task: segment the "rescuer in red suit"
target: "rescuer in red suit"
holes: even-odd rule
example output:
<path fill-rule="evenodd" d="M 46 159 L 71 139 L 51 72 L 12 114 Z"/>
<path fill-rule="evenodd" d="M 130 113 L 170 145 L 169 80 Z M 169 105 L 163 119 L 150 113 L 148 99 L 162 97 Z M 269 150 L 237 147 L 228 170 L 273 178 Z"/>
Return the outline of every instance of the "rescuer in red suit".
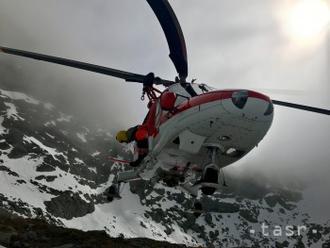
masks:
<path fill-rule="evenodd" d="M 116 140 L 121 143 L 130 143 L 135 141 L 138 154 L 138 158 L 134 161 L 130 162 L 130 166 L 135 167 L 137 167 L 146 156 L 148 153 L 148 134 L 147 130 L 143 126 L 139 125 L 132 127 L 127 130 L 122 130 L 118 132 L 116 136 Z"/>

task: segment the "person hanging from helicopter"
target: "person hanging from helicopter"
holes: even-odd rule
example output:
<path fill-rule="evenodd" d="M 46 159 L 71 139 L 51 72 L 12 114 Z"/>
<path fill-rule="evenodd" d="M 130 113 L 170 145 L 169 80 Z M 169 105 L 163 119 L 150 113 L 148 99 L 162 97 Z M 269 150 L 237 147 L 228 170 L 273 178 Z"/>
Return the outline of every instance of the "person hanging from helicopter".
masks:
<path fill-rule="evenodd" d="M 143 125 L 137 125 L 126 130 L 122 130 L 118 132 L 116 136 L 116 140 L 120 143 L 128 143 L 135 142 L 138 156 L 136 160 L 129 163 L 133 167 L 137 167 L 147 155 L 149 150 L 149 142 L 148 138 L 153 136 L 158 133 L 158 128 L 160 124 L 160 118 L 163 110 L 168 111 L 173 109 L 176 99 L 176 94 L 172 92 L 166 92 L 161 94 L 161 97 L 157 97 L 155 93 L 161 93 L 160 91 L 154 88 L 150 87 L 145 87 L 143 92 L 148 96 L 149 102 L 147 106 L 149 110 L 142 124 Z"/>
<path fill-rule="evenodd" d="M 156 89 L 151 86 L 144 86 L 143 93 L 141 100 L 144 99 L 144 94 L 149 98 L 149 102 L 147 106 L 149 110 L 144 120 L 141 125 L 137 125 L 126 130 L 122 130 L 117 132 L 116 139 L 119 143 L 128 143 L 135 142 L 135 147 L 137 151 L 138 158 L 128 164 L 133 167 L 138 167 L 144 158 L 148 155 L 149 147 L 149 142 L 148 137 L 158 131 L 155 126 L 155 122 L 157 109 L 157 103 L 159 100 L 156 95 L 156 93 L 162 93 Z M 153 73 L 148 75 L 148 79 L 149 83 L 152 83 L 154 79 Z"/>
<path fill-rule="evenodd" d="M 117 131 L 116 140 L 120 143 L 127 143 L 135 142 L 135 149 L 136 147 L 138 158 L 128 164 L 133 167 L 137 167 L 146 156 L 147 156 L 148 152 L 148 134 L 145 128 L 144 127 L 140 125 L 135 125 L 137 126 L 132 127 L 127 130 L 122 130 L 118 132 Z"/>

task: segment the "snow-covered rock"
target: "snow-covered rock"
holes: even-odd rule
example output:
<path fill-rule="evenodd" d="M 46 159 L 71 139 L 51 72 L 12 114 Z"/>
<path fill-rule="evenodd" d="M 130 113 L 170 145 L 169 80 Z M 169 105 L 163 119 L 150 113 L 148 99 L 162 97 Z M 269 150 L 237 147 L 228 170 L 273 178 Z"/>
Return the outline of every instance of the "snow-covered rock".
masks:
<path fill-rule="evenodd" d="M 329 219 L 320 224 L 313 221 L 300 203 L 304 196 L 303 188 L 294 188 L 288 189 L 280 185 L 269 185 L 267 180 L 257 182 L 251 177 L 241 177 L 229 174 L 230 187 L 217 193 L 212 197 L 202 197 L 201 200 L 205 207 L 205 212 L 197 220 L 191 212 L 192 200 L 189 195 L 175 188 L 168 188 L 161 181 L 153 185 L 149 182 L 139 181 L 124 185 L 121 190 L 122 199 L 110 203 L 105 200 L 103 193 L 111 183 L 114 173 L 122 169 L 122 165 L 112 163 L 108 158 L 113 148 L 113 138 L 107 130 L 85 126 L 75 119 L 74 115 L 60 112 L 52 103 L 45 103 L 23 93 L 4 90 L 0 91 L 0 207 L 25 217 L 41 218 L 58 225 L 85 230 L 105 230 L 110 236 L 144 237 L 176 243 L 182 243 L 193 246 L 204 245 L 208 247 L 290 247 L 301 244 L 310 247 L 322 247 L 330 237 Z M 292 224 L 294 232 L 291 236 L 286 235 L 284 228 Z M 282 227 L 282 235 L 278 236 L 273 233 L 275 226 Z M 268 226 L 269 236 L 262 234 L 262 223 Z M 303 224 L 307 229 L 298 236 L 297 228 Z"/>

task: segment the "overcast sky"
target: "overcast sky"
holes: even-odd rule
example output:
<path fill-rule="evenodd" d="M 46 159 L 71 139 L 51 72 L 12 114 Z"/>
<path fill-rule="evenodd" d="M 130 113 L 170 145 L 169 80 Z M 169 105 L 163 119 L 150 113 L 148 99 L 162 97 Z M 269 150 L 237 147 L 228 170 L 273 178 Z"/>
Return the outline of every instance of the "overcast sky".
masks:
<path fill-rule="evenodd" d="M 308 41 L 298 39 L 288 30 L 290 11 L 300 0 L 211 0 L 197 1 L 174 0 L 170 2 L 177 15 L 182 27 L 187 45 L 189 65 L 189 80 L 196 77 L 199 81 L 218 88 L 248 88 L 257 89 L 270 95 L 272 99 L 286 100 L 330 109 L 329 29 L 323 29 Z M 28 0 L 0 0 L 0 45 L 79 60 L 129 71 L 145 74 L 151 71 L 166 79 L 174 79 L 176 73 L 168 56 L 169 52 L 165 37 L 159 24 L 151 9 L 144 0 Z M 142 121 L 146 112 L 145 103 L 140 101 L 141 86 L 133 83 L 126 83 L 118 79 L 51 64 L 13 57 L 8 55 L 1 55 L 0 60 L 1 85 L 25 90 L 55 102 L 71 111 L 78 111 L 82 118 L 94 120 L 115 129 L 128 127 Z M 289 175 L 286 179 L 297 178 L 312 182 L 319 192 L 315 200 L 326 209 L 330 208 L 329 197 L 330 179 L 330 117 L 276 107 L 273 125 L 267 136 L 254 151 L 235 166 L 241 169 L 257 168 L 277 177 Z M 330 214 L 325 210 L 323 214 L 330 219 Z M 283 94 L 282 89 L 288 90 L 289 94 Z"/>

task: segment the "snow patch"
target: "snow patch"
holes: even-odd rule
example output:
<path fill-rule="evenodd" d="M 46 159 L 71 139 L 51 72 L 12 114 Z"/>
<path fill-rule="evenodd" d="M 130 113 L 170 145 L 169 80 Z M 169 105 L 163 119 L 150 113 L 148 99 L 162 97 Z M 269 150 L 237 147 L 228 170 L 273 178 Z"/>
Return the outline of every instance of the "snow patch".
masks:
<path fill-rule="evenodd" d="M 127 185 L 121 193 L 123 199 L 114 201 L 110 203 L 95 205 L 95 211 L 82 217 L 74 218 L 70 220 L 60 219 L 66 227 L 75 228 L 86 231 L 91 230 L 104 230 L 114 237 L 124 234 L 126 239 L 127 238 L 143 237 L 160 240 L 165 240 L 174 243 L 186 243 L 188 242 L 183 238 L 188 235 L 181 235 L 182 232 L 176 235 L 169 236 L 164 232 L 164 228 L 161 223 L 158 223 L 149 219 L 145 219 L 143 216 L 148 207 L 141 205 L 138 195 L 132 193 Z M 142 228 L 141 221 L 146 227 L 147 228 Z M 179 231 L 178 227 L 175 231 Z M 128 209 L 127 206 L 131 206 Z"/>
<path fill-rule="evenodd" d="M 46 132 L 46 135 L 52 139 L 54 139 L 56 137 Z"/>
<path fill-rule="evenodd" d="M 99 155 L 101 153 L 98 151 L 95 152 L 90 155 L 94 157 Z"/>
<path fill-rule="evenodd" d="M 51 120 L 53 121 L 47 121 L 44 125 L 47 127 L 52 126 L 50 125 L 55 126 L 56 126 L 56 125 L 55 121 Z"/>
<path fill-rule="evenodd" d="M 0 172 L 0 183 L 1 193 L 5 195 L 9 199 L 17 201 L 19 199 L 35 207 L 39 207 L 46 211 L 43 201 L 48 201 L 54 196 L 45 192 L 41 193 L 38 186 L 34 185 L 30 183 L 30 179 L 38 175 L 35 171 L 36 167 L 43 161 L 41 159 L 29 160 L 29 158 L 25 157 L 17 159 L 10 159 L 6 156 L 2 155 L 1 158 L 6 166 L 19 175 L 19 179 L 23 179 L 26 183 L 21 184 L 17 182 L 17 177 L 9 175 L 5 172 Z"/>
<path fill-rule="evenodd" d="M 35 138 L 33 137 L 24 135 L 23 140 L 29 143 L 33 143 L 37 145 L 42 149 L 48 152 L 55 160 L 59 161 L 59 159 L 55 156 L 62 156 L 66 158 L 67 158 L 64 154 L 59 152 L 54 148 L 49 147 L 45 145 L 41 142 Z"/>
<path fill-rule="evenodd" d="M 2 116 L 0 116 L 0 134 L 2 134 L 6 133 L 6 128 L 2 126 L 3 120 L 4 122 L 4 117 Z"/>
<path fill-rule="evenodd" d="M 44 105 L 43 105 L 45 109 L 49 110 L 53 110 L 55 108 L 53 104 L 49 103 L 44 103 Z"/>
<path fill-rule="evenodd" d="M 96 175 L 97 172 L 96 167 L 88 167 L 88 168 L 90 171 L 95 173 Z"/>
<path fill-rule="evenodd" d="M 11 118 L 13 118 L 15 120 L 24 120 L 24 118 L 20 117 L 17 111 L 16 106 L 12 103 L 4 102 L 4 104 L 8 107 L 7 111 L 7 115 L 6 115 L 8 119 Z"/>
<path fill-rule="evenodd" d="M 2 95 L 14 100 L 23 100 L 29 103 L 34 104 L 39 104 L 39 101 L 23 93 L 13 91 L 1 90 L 0 89 L 1 95 Z"/>
<path fill-rule="evenodd" d="M 84 161 L 76 157 L 75 160 L 77 163 L 81 164 L 85 164 Z"/>
<path fill-rule="evenodd" d="M 57 121 L 60 122 L 70 122 L 73 117 L 71 115 L 67 115 L 61 112 L 60 114 L 60 118 L 57 118 Z"/>
<path fill-rule="evenodd" d="M 83 142 L 86 143 L 87 141 L 85 135 L 82 133 L 78 133 L 76 134 L 79 139 Z"/>
<path fill-rule="evenodd" d="M 56 167 L 55 171 L 47 172 L 43 172 L 42 175 L 47 176 L 57 176 L 54 181 L 49 182 L 45 181 L 43 181 L 43 185 L 62 191 L 70 190 L 71 192 L 75 192 L 79 193 L 82 198 L 84 198 L 83 194 L 89 194 L 89 195 L 97 193 L 96 189 L 92 189 L 87 185 L 83 185 L 79 183 L 79 179 L 83 179 L 79 176 L 75 175 L 68 173 L 67 173 Z M 84 200 L 88 201 L 87 199 Z"/>

